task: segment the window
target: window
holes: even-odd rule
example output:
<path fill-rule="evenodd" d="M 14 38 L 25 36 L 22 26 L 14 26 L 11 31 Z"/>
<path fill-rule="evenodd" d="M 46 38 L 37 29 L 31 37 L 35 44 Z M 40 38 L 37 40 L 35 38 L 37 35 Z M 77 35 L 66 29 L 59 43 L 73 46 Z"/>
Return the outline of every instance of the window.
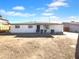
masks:
<path fill-rule="evenodd" d="M 30 25 L 29 24 L 28 28 L 32 28 L 34 26 Z"/>
<path fill-rule="evenodd" d="M 15 25 L 15 28 L 20 28 L 20 26 L 19 25 Z"/>

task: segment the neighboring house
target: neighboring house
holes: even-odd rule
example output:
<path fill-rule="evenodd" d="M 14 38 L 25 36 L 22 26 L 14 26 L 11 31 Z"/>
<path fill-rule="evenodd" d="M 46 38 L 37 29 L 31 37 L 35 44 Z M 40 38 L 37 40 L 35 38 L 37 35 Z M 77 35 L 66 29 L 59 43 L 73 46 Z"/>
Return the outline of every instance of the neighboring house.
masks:
<path fill-rule="evenodd" d="M 64 31 L 67 31 L 70 32 L 68 31 L 73 32 L 79 32 L 79 22 L 65 22 L 63 23 L 64 27 Z"/>
<path fill-rule="evenodd" d="M 8 21 L 9 20 L 7 20 L 3 18 L 2 17 L 0 14 L 0 32 L 6 32 L 10 30 L 10 25 Z"/>
<path fill-rule="evenodd" d="M 10 32 L 13 33 L 43 33 L 41 34 L 46 33 L 50 33 L 52 34 L 55 33 L 53 34 L 57 33 L 55 34 L 59 33 L 57 34 L 62 33 L 63 33 L 63 24 L 59 23 L 14 23 L 16 24 L 11 24 Z"/>

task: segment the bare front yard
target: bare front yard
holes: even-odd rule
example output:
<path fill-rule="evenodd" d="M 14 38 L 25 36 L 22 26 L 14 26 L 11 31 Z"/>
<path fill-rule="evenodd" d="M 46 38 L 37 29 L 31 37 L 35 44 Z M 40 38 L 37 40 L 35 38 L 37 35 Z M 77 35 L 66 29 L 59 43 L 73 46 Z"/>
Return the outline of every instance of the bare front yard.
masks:
<path fill-rule="evenodd" d="M 74 56 L 75 56 L 75 52 L 76 40 L 73 40 L 68 38 L 64 35 L 57 35 L 50 37 L 14 37 L 17 35 L 0 35 L 0 59 L 75 59 Z"/>

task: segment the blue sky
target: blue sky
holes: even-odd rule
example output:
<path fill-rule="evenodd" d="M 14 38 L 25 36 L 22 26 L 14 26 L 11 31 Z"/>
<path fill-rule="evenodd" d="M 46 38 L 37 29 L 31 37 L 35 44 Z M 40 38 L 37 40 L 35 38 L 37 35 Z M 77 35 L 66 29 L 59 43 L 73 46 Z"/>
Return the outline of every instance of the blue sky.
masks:
<path fill-rule="evenodd" d="M 0 13 L 4 18 L 8 19 L 11 23 L 20 22 L 35 22 L 33 21 L 40 22 L 48 22 L 50 18 L 50 20 L 51 22 L 56 21 L 62 22 L 65 21 L 63 22 L 68 21 L 73 21 L 71 20 L 75 21 L 79 21 L 79 0 L 0 0 Z"/>

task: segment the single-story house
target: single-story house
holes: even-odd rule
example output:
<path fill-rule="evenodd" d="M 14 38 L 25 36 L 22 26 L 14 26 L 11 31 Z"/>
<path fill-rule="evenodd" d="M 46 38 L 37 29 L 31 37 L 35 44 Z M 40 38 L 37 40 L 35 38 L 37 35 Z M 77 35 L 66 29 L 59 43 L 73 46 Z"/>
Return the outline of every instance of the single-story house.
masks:
<path fill-rule="evenodd" d="M 0 15 L 0 32 L 6 32 L 10 30 L 10 25 L 9 21 L 5 19 Z"/>
<path fill-rule="evenodd" d="M 63 33 L 63 24 L 59 23 L 13 23 L 12 25 L 11 23 L 10 32 L 13 33 L 53 33 L 51 34 L 56 33 Z"/>
<path fill-rule="evenodd" d="M 79 32 L 79 22 L 65 22 L 63 23 L 64 29 L 64 31 L 73 32 Z"/>

